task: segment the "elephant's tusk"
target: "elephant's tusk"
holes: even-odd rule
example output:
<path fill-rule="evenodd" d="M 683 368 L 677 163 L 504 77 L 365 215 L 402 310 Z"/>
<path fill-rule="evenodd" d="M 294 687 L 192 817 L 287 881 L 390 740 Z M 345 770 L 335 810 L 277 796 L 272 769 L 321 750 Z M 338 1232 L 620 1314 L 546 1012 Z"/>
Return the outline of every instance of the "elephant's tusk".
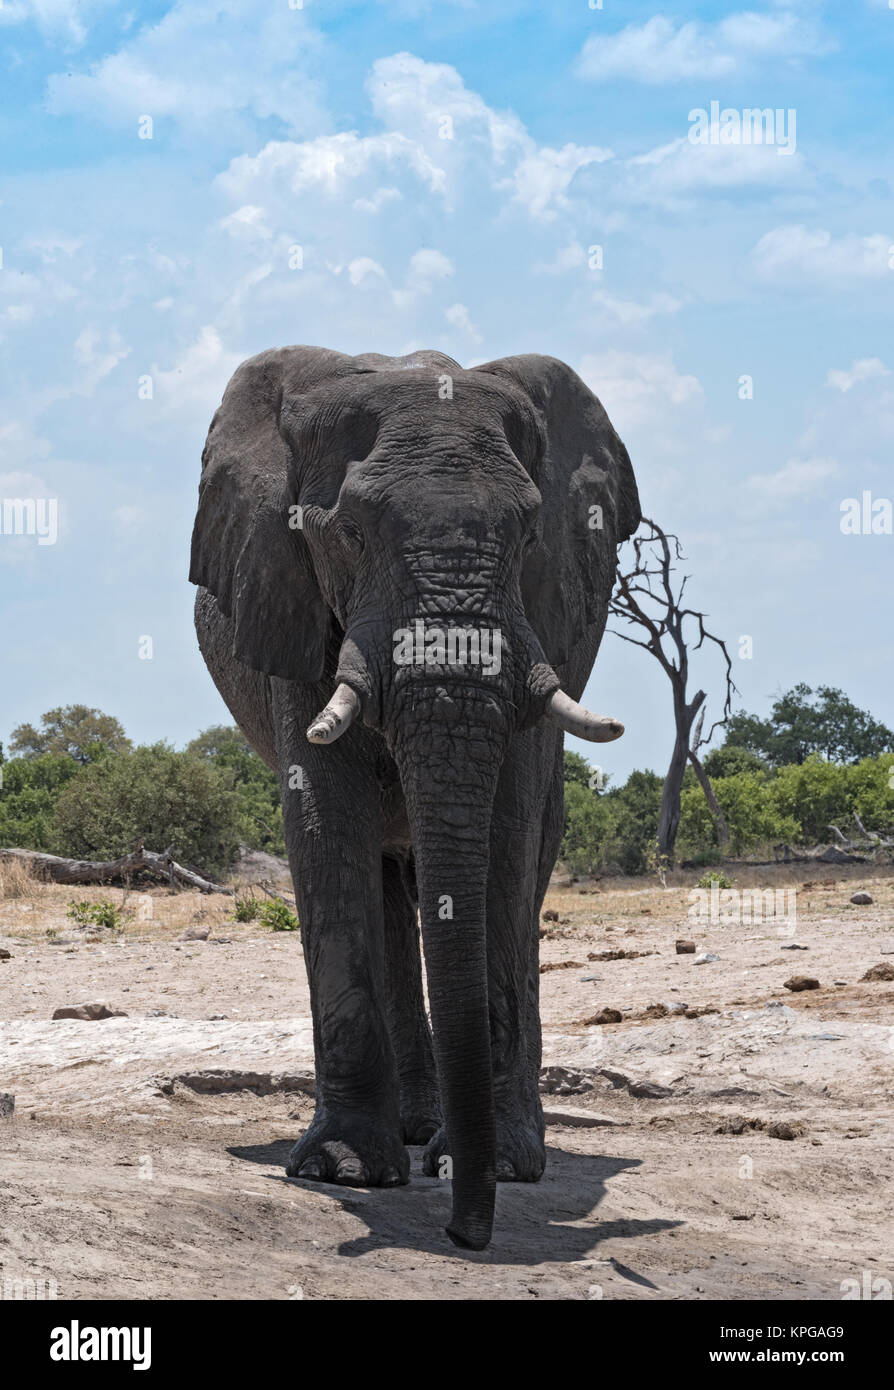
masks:
<path fill-rule="evenodd" d="M 354 690 L 346 684 L 342 683 L 337 688 L 327 705 L 315 718 L 307 731 L 307 740 L 314 744 L 331 744 L 341 736 L 355 719 L 360 710 L 360 699 Z"/>
<path fill-rule="evenodd" d="M 545 712 L 548 718 L 568 733 L 592 742 L 608 742 L 620 737 L 624 732 L 624 725 L 612 717 L 593 714 L 573 700 L 563 690 L 557 689 L 548 701 Z"/>

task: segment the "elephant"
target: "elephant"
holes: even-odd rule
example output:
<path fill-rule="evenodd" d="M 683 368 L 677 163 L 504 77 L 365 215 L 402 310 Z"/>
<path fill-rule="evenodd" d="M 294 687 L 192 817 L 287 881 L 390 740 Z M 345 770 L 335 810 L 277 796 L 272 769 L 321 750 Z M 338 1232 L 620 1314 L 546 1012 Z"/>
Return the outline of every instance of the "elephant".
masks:
<path fill-rule="evenodd" d="M 603 635 L 621 542 L 640 524 L 639 497 L 629 457 L 600 402 L 576 373 L 556 358 L 528 353 L 465 368 L 437 350 L 392 357 L 295 346 L 261 352 L 236 369 L 210 426 L 204 451 L 190 567 L 200 651 L 223 699 L 252 747 L 279 776 L 288 853 L 310 986 L 316 1077 L 315 1117 L 287 1159 L 292 1178 L 368 1187 L 408 1183 L 408 1145 L 424 1145 L 423 1173 L 453 1179 L 448 1237 L 461 1249 L 484 1250 L 492 1237 L 497 1181 L 535 1182 L 546 1167 L 544 1119 L 540 1098 L 539 918 L 563 832 L 563 730 L 597 743 L 617 738 L 624 725 L 578 704 Z"/>

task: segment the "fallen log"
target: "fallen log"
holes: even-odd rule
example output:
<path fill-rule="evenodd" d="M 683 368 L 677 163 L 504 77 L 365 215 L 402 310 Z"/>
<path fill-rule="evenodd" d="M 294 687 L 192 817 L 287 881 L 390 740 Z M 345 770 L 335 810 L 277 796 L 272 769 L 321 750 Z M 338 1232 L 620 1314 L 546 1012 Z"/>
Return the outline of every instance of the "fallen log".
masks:
<path fill-rule="evenodd" d="M 169 850 L 159 853 L 145 850 L 141 841 L 130 855 L 111 861 L 96 861 L 69 859 L 45 853 L 16 848 L 0 848 L 0 860 L 25 862 L 36 872 L 55 882 L 69 885 L 105 883 L 127 877 L 134 872 L 143 871 L 168 880 L 172 885 L 176 882 L 203 892 L 232 895 L 232 891 L 205 878 L 197 872 L 176 862 Z"/>

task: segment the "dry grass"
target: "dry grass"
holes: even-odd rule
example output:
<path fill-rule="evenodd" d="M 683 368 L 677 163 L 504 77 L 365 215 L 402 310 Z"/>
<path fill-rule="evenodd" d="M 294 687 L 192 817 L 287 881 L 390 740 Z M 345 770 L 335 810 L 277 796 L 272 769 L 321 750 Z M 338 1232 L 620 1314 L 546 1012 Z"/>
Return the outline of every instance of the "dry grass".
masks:
<path fill-rule="evenodd" d="M 0 901 L 25 899 L 31 900 L 43 897 L 49 885 L 45 881 L 33 868 L 29 863 L 15 858 L 0 859 Z"/>

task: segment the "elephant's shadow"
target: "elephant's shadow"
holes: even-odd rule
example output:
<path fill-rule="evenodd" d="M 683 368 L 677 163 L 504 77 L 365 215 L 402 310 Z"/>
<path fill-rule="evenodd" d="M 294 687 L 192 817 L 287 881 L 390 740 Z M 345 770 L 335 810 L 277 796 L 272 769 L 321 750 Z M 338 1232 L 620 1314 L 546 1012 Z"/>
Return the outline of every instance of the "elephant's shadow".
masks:
<path fill-rule="evenodd" d="M 383 1249 L 406 1249 L 486 1263 L 506 1264 L 569 1263 L 589 1258 L 602 1241 L 617 1236 L 636 1238 L 679 1226 L 680 1221 L 623 1219 L 600 1221 L 594 1215 L 606 1193 L 608 1180 L 641 1165 L 642 1159 L 581 1154 L 550 1147 L 543 1179 L 537 1184 L 499 1183 L 494 1234 L 490 1248 L 479 1254 L 455 1248 L 444 1232 L 451 1205 L 449 1183 L 421 1175 L 422 1148 L 411 1148 L 412 1165 L 410 1184 L 391 1189 L 358 1189 L 288 1178 L 282 1173 L 266 1174 L 270 1181 L 294 1185 L 326 1195 L 365 1222 L 369 1232 L 339 1245 L 339 1255 L 356 1256 Z M 282 1140 L 263 1145 L 229 1148 L 230 1155 L 250 1163 L 284 1166 L 293 1142 Z"/>

